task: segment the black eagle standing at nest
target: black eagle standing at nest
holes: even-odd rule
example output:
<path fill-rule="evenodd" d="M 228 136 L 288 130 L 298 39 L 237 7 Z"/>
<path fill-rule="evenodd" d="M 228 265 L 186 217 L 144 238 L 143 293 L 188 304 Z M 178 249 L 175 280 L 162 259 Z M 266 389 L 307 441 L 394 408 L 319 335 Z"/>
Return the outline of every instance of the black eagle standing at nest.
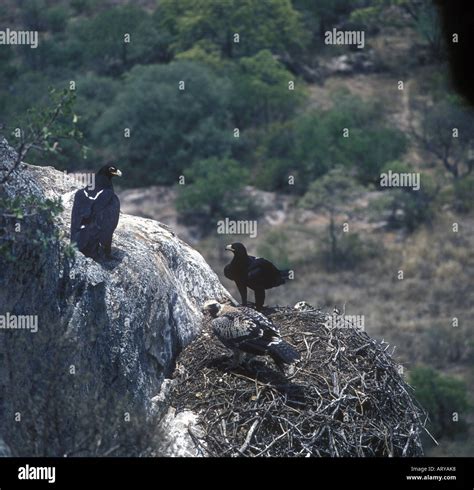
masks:
<path fill-rule="evenodd" d="M 265 299 L 265 290 L 273 288 L 284 284 L 289 277 L 289 270 L 280 270 L 268 260 L 248 255 L 247 251 L 244 245 L 240 243 L 235 243 L 226 246 L 226 249 L 234 253 L 233 260 L 225 266 L 224 271 L 225 277 L 235 282 L 241 296 L 241 305 L 247 306 L 247 287 L 255 291 L 255 303 L 256 309 L 260 311 L 263 307 Z"/>
<path fill-rule="evenodd" d="M 121 171 L 112 165 L 105 165 L 95 175 L 95 185 L 93 190 L 87 187 L 76 192 L 71 217 L 71 242 L 77 244 L 78 249 L 87 256 L 97 260 L 103 251 L 107 257 L 111 257 L 111 249 L 112 237 L 119 221 L 120 207 L 120 201 L 114 191 L 112 183 L 112 177 L 122 175 Z"/>
<path fill-rule="evenodd" d="M 284 370 L 284 364 L 291 364 L 300 359 L 300 354 L 289 344 L 281 339 L 279 328 L 269 319 L 261 313 L 246 307 L 235 307 L 212 300 L 206 302 L 203 307 L 203 312 L 211 314 L 213 332 L 225 346 L 232 350 L 234 355 L 232 368 L 239 365 L 245 353 L 255 355 L 270 355 L 280 370 Z"/>

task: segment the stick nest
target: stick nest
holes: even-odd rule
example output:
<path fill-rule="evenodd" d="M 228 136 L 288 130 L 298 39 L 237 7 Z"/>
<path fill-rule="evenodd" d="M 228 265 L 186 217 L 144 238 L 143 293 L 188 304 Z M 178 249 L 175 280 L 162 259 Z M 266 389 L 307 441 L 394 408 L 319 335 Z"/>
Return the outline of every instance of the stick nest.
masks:
<path fill-rule="evenodd" d="M 399 372 L 399 365 L 392 357 L 387 343 L 375 340 L 340 316 L 333 315 L 329 317 L 318 310 L 301 311 L 279 307 L 265 312 L 281 329 L 282 337 L 298 349 L 302 358 L 290 373 L 280 373 L 270 358 L 256 358 L 249 364 L 230 371 L 229 366 L 230 353 L 212 333 L 208 319 L 205 320 L 202 335 L 185 349 L 178 360 L 170 401 L 177 411 L 190 410 L 198 415 L 199 429 L 189 433 L 204 456 L 420 456 L 424 453 L 419 439 L 427 417 L 412 396 L 412 391 Z"/>

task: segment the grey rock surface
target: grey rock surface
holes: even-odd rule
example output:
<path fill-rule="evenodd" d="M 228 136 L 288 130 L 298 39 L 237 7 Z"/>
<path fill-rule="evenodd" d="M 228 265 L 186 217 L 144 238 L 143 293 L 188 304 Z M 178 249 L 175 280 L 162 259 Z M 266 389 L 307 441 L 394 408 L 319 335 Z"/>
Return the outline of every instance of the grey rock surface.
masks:
<path fill-rule="evenodd" d="M 114 383 L 126 388 L 128 394 L 146 413 L 152 410 L 152 398 L 159 393 L 162 380 L 172 371 L 175 359 L 180 350 L 199 334 L 202 320 L 201 306 L 209 297 L 223 300 L 231 297 L 201 255 L 176 236 L 165 224 L 121 213 L 118 227 L 115 232 L 112 247 L 113 259 L 99 263 L 76 252 L 73 262 L 66 261 L 60 249 L 52 249 L 35 259 L 35 246 L 20 242 L 15 251 L 15 261 L 1 263 L 0 288 L 0 314 L 7 312 L 38 315 L 38 330 L 49 329 L 72 336 L 77 344 L 82 347 L 80 359 L 74 359 L 78 365 L 85 364 L 102 386 Z M 55 168 L 23 164 L 12 173 L 8 182 L 0 190 L 0 197 L 31 196 L 61 200 L 65 210 L 55 219 L 54 230 L 62 235 L 61 243 L 68 243 L 71 208 L 74 194 L 78 186 Z M 4 139 L 0 141 L 0 176 L 14 163 L 15 153 Z M 0 408 L 0 414 L 7 413 L 10 408 L 7 401 Z M 7 354 L 0 335 L 0 357 Z M 5 390 L 8 382 L 3 375 L 0 384 Z M 31 226 L 43 227 L 43 223 L 32 220 Z M 14 332 L 25 336 L 26 332 Z"/>
<path fill-rule="evenodd" d="M 0 457 L 8 457 L 12 456 L 10 449 L 5 443 L 1 437 L 0 438 Z"/>

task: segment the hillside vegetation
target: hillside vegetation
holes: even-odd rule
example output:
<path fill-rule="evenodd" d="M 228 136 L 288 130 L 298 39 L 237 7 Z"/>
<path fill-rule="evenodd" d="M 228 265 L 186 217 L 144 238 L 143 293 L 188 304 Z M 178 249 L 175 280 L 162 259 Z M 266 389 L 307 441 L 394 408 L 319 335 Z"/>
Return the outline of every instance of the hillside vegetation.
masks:
<path fill-rule="evenodd" d="M 407 380 L 413 384 L 420 402 L 428 407 L 439 446 L 428 448 L 428 454 L 473 455 L 467 427 L 473 418 L 471 394 L 474 388 L 472 318 L 474 314 L 472 295 L 474 221 L 472 133 L 474 113 L 451 87 L 437 14 L 431 2 L 414 0 L 169 0 L 131 2 L 83 0 L 34 0 L 22 2 L 7 0 L 1 14 L 2 24 L 40 31 L 39 48 L 4 46 L 0 53 L 0 128 L 12 144 L 18 139 L 14 129 L 27 127 L 31 108 L 45 109 L 50 103 L 50 88 L 70 90 L 75 96 L 74 114 L 61 115 L 61 122 L 74 121 L 75 130 L 47 146 L 48 156 L 33 146 L 28 161 L 70 171 L 97 168 L 97 162 L 113 160 L 124 172 L 122 201 L 124 209 L 173 224 L 196 245 L 219 275 L 229 257 L 224 251 L 225 244 L 238 240 L 246 243 L 250 251 L 296 271 L 293 283 L 269 292 L 267 301 L 287 306 L 301 299 L 321 308 L 337 306 L 351 314 L 364 315 L 367 332 L 397 345 Z M 216 221 L 223 219 L 258 219 L 258 237 L 216 235 Z M 365 32 L 365 47 L 325 45 L 325 33 L 332 28 Z M 420 188 L 381 186 L 381 175 L 391 172 L 420 175 Z M 221 276 L 222 283 L 235 295 L 235 289 Z"/>

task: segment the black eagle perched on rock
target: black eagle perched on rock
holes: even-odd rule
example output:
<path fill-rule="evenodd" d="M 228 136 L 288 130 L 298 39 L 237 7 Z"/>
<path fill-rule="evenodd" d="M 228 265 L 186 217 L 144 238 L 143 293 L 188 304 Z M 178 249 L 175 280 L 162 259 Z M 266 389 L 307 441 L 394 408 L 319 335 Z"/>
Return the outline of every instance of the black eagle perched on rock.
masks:
<path fill-rule="evenodd" d="M 212 300 L 206 302 L 203 307 L 203 312 L 211 314 L 213 332 L 225 346 L 232 350 L 234 354 L 233 368 L 241 362 L 243 354 L 262 355 L 270 355 L 278 367 L 282 370 L 285 364 L 291 364 L 300 359 L 300 354 L 289 344 L 282 339 L 277 325 L 261 313 L 246 307 L 235 307 Z"/>
<path fill-rule="evenodd" d="M 224 271 L 225 277 L 235 282 L 241 296 L 241 304 L 246 307 L 247 301 L 247 287 L 255 291 L 255 301 L 256 309 L 260 311 L 263 307 L 265 299 L 265 290 L 273 288 L 284 284 L 289 277 L 289 270 L 280 270 L 272 263 L 264 258 L 260 258 L 248 255 L 246 248 L 243 244 L 238 242 L 226 246 L 226 249 L 234 253 L 233 260 L 225 266 Z"/>
<path fill-rule="evenodd" d="M 113 188 L 112 177 L 122 175 L 121 171 L 112 165 L 105 165 L 95 175 L 94 189 L 87 187 L 76 192 L 71 217 L 71 242 L 77 244 L 78 249 L 86 256 L 96 259 L 103 253 L 110 258 L 112 237 L 118 223 L 120 211 L 120 201 Z"/>

